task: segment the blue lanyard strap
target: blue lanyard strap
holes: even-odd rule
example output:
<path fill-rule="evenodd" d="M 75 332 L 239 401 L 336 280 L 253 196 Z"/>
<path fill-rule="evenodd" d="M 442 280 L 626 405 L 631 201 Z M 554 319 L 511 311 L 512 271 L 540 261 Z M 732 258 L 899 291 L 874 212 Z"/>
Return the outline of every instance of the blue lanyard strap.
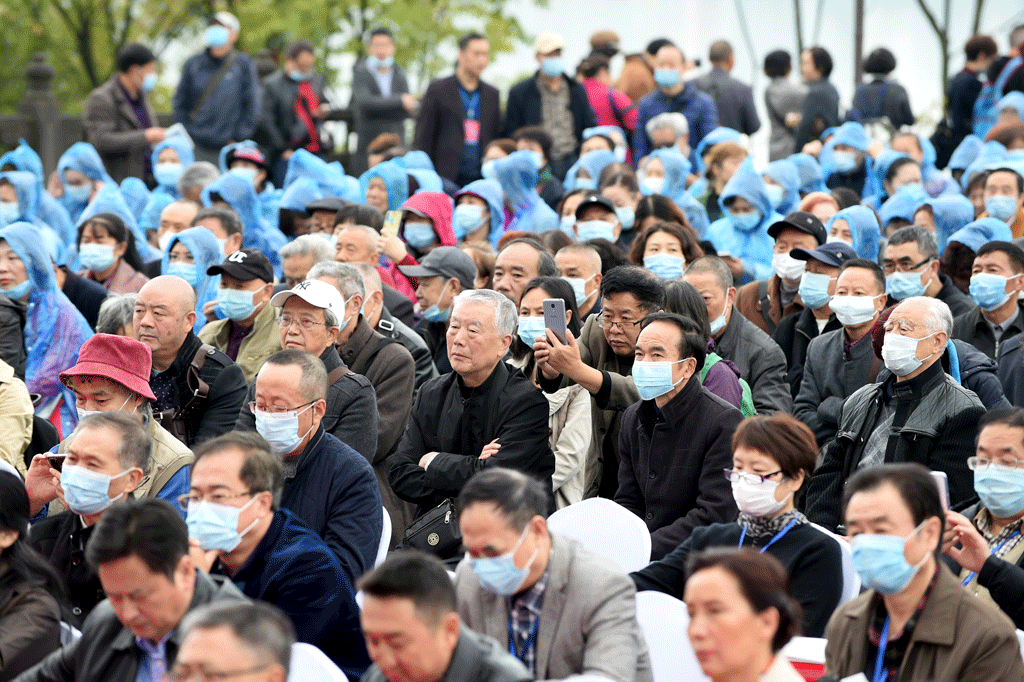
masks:
<path fill-rule="evenodd" d="M 471 119 L 475 118 L 475 111 L 479 104 L 480 96 L 480 92 L 479 88 L 471 95 L 461 87 L 458 88 L 460 97 L 467 111 L 467 117 Z"/>
<path fill-rule="evenodd" d="M 998 546 L 991 550 L 991 554 L 994 555 L 998 553 L 1008 542 L 1019 535 L 1020 535 L 1020 530 L 1018 530 L 1005 539 Z M 976 576 L 977 572 L 972 571 L 962 582 L 962 586 L 966 587 Z"/>
<path fill-rule="evenodd" d="M 767 549 L 783 537 L 790 529 L 796 525 L 798 519 L 794 518 L 762 548 L 760 549 L 760 553 L 764 553 Z M 739 547 L 742 548 L 747 531 L 747 525 L 745 524 L 742 530 L 739 542 Z"/>
<path fill-rule="evenodd" d="M 539 617 L 536 618 L 534 625 L 520 653 L 516 644 L 516 635 L 513 626 L 513 620 L 514 616 L 510 614 L 508 623 L 509 643 L 509 653 L 524 663 L 528 652 L 534 643 L 538 634 L 539 628 Z"/>
<path fill-rule="evenodd" d="M 888 671 L 883 671 L 883 664 L 888 641 L 890 620 L 887 616 L 880 638 L 878 649 L 878 653 L 875 666 L 873 682 L 885 682 L 888 677 Z"/>

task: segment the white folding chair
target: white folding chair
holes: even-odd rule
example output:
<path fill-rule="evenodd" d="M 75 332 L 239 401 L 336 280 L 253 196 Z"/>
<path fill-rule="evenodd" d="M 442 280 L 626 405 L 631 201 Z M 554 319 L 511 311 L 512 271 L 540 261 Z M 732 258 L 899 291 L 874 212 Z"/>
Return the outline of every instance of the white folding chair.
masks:
<path fill-rule="evenodd" d="M 687 635 L 688 617 L 686 606 L 682 601 L 664 593 L 652 591 L 643 591 L 636 594 L 637 620 L 647 644 L 651 663 L 654 682 L 700 682 L 708 680 L 701 669 Z"/>
<path fill-rule="evenodd" d="M 811 523 L 810 525 L 834 539 L 839 545 L 842 555 L 843 590 L 840 601 L 840 605 L 852 600 L 860 594 L 861 581 L 853 565 L 852 552 L 849 542 L 840 536 L 815 523 Z"/>
<path fill-rule="evenodd" d="M 343 671 L 319 649 L 311 644 L 298 642 L 292 645 L 290 667 L 287 682 L 348 682 L 347 678 Z"/>
<path fill-rule="evenodd" d="M 579 541 L 589 550 L 606 558 L 627 572 L 639 570 L 650 564 L 651 544 L 650 533 L 643 520 L 628 510 L 612 501 L 604 498 L 590 498 L 558 510 L 548 517 L 548 528 L 552 531 Z"/>
<path fill-rule="evenodd" d="M 392 524 L 389 513 L 386 508 L 382 507 L 383 523 L 383 527 L 375 563 L 375 567 L 381 565 L 386 558 L 390 546 L 392 531 Z"/>

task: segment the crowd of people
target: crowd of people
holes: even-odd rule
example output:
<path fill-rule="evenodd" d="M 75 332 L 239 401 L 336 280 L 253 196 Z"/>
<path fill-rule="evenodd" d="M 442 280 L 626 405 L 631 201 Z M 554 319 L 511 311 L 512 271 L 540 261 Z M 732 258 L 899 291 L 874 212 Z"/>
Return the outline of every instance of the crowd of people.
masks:
<path fill-rule="evenodd" d="M 637 616 L 636 591 L 660 591 L 686 602 L 690 647 L 713 682 L 791 682 L 802 679 L 780 650 L 796 634 L 826 639 L 825 672 L 883 682 L 1024 680 L 1016 627 L 1024 628 L 1024 28 L 1014 28 L 1005 58 L 992 37 L 975 35 L 965 45 L 966 67 L 949 82 L 949 119 L 930 139 L 906 128 L 915 122 L 891 52 L 880 47 L 865 60 L 870 77 L 846 108 L 829 80 L 833 59 L 822 46 L 799 54 L 800 84 L 784 50 L 765 56 L 770 163 L 758 168 L 747 138 L 761 126 L 750 87 L 732 77 L 733 50 L 724 39 L 711 43 L 705 75 L 669 39 L 656 39 L 612 76 L 619 39 L 611 30 L 593 34 L 590 54 L 568 74 L 562 36 L 544 32 L 533 43 L 538 69 L 502 97 L 481 78 L 491 58 L 488 38 L 473 32 L 460 39 L 456 71 L 412 95 L 387 28 L 371 30 L 352 78 L 357 149 L 344 169 L 322 124 L 329 108 L 310 42 L 288 45 L 283 68 L 259 82 L 251 58 L 234 48 L 241 23 L 224 11 L 210 18 L 203 49 L 185 63 L 174 98 L 175 126 L 161 129 L 146 96 L 156 82 L 157 57 L 141 43 L 124 46 L 111 79 L 90 95 L 83 116 L 86 140 L 68 148 L 51 177 L 25 142 L 0 158 L 0 680 L 148 682 L 229 679 L 285 681 L 297 655 L 320 656 L 352 680 L 407 682 L 521 681 L 586 675 L 619 682 L 658 682 Z M 609 498 L 649 529 L 652 563 L 630 574 L 547 525 L 548 514 L 595 497 Z M 843 567 L 847 542 L 856 576 Z M 843 596 L 855 576 L 863 592 Z"/>

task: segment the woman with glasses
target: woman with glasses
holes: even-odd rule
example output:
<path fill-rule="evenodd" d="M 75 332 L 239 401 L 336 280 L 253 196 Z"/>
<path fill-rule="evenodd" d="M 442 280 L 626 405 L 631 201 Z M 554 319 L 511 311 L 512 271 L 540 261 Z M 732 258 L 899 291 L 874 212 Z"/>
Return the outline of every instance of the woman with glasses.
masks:
<path fill-rule="evenodd" d="M 835 539 L 813 526 L 802 513 L 796 510 L 796 500 L 813 472 L 817 457 L 816 440 L 807 426 L 787 414 L 780 413 L 769 416 L 757 416 L 741 421 L 733 437 L 733 468 L 722 473 L 730 481 L 739 514 L 735 523 L 722 523 L 696 528 L 690 537 L 664 558 L 631 575 L 638 590 L 660 591 L 683 599 L 687 560 L 691 554 L 712 547 L 750 547 L 775 557 L 789 572 L 791 593 L 803 608 L 802 632 L 807 636 L 821 637 L 829 618 L 839 603 L 842 591 L 842 555 Z"/>

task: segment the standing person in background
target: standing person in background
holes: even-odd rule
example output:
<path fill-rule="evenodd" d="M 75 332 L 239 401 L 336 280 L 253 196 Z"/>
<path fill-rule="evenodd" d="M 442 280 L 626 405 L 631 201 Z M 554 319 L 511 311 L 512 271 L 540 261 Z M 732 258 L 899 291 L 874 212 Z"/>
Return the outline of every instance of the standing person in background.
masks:
<path fill-rule="evenodd" d="M 610 61 L 608 57 L 598 52 L 583 59 L 578 68 L 578 72 L 582 77 L 581 83 L 587 92 L 588 99 L 596 117 L 599 126 L 617 126 L 627 135 L 631 135 L 636 126 L 637 116 L 636 105 L 632 103 L 627 95 L 614 87 L 610 72 Z"/>
<path fill-rule="evenodd" d="M 839 100 L 838 92 L 828 79 L 833 67 L 832 58 L 826 49 L 817 45 L 802 51 L 800 64 L 801 74 L 808 87 L 807 95 L 804 101 L 796 136 L 795 150 L 799 153 L 807 143 L 818 138 L 827 129 L 839 125 L 840 121 L 838 112 Z"/>
<path fill-rule="evenodd" d="M 415 147 L 428 153 L 438 174 L 462 187 L 481 177 L 481 156 L 489 143 L 500 136 L 502 123 L 499 91 L 494 87 L 480 79 L 490 60 L 490 43 L 483 34 L 472 32 L 460 37 L 455 73 L 449 77 L 432 81 L 422 100 L 416 124 Z"/>
<path fill-rule="evenodd" d="M 772 80 L 765 92 L 765 103 L 770 126 L 769 161 L 774 161 L 786 158 L 796 152 L 796 128 L 800 121 L 800 114 L 808 89 L 803 83 L 795 83 L 789 80 L 792 67 L 790 54 L 783 50 L 776 50 L 766 55 L 764 62 L 764 74 Z"/>
<path fill-rule="evenodd" d="M 865 74 L 875 79 L 868 83 L 861 83 L 857 87 L 853 101 L 853 108 L 859 111 L 863 121 L 887 117 L 893 129 L 897 130 L 904 126 L 912 125 L 915 119 L 911 110 L 908 96 L 905 87 L 887 79 L 896 67 L 896 59 L 892 52 L 885 48 L 877 48 L 869 54 L 864 63 Z"/>
<path fill-rule="evenodd" d="M 196 160 L 218 163 L 220 149 L 227 144 L 249 139 L 253 136 L 260 118 L 261 91 L 254 63 L 250 56 L 233 48 L 239 37 L 240 24 L 237 18 L 229 12 L 219 12 L 212 17 L 204 34 L 206 49 L 188 59 L 183 66 L 181 78 L 173 99 L 175 120 L 183 124 L 194 142 Z"/>
<path fill-rule="evenodd" d="M 642 99 L 656 90 L 657 85 L 653 77 L 655 55 L 660 48 L 672 42 L 665 38 L 659 38 L 649 42 L 644 51 L 638 54 L 626 55 L 624 64 L 615 87 L 625 93 L 633 103 L 639 103 Z"/>
<path fill-rule="evenodd" d="M 947 92 L 947 109 L 953 134 L 949 147 L 953 149 L 960 144 L 966 136 L 973 133 L 973 113 L 975 103 L 982 89 L 981 76 L 998 56 L 998 47 L 992 36 L 982 35 L 975 35 L 968 40 L 964 47 L 966 58 L 964 68 L 950 80 Z"/>
<path fill-rule="evenodd" d="M 712 97 L 718 109 L 720 125 L 733 129 L 751 136 L 760 129 L 761 123 L 754 104 L 751 87 L 732 77 L 730 73 L 734 66 L 735 60 L 732 47 L 728 41 L 718 39 L 709 48 L 709 59 L 712 67 L 711 71 L 694 80 L 694 84 L 698 89 Z"/>
<path fill-rule="evenodd" d="M 357 177 L 367 169 L 367 152 L 370 142 L 383 132 L 396 135 L 404 147 L 405 141 L 405 118 L 416 113 L 417 101 L 409 92 L 409 86 L 404 71 L 394 63 L 395 45 L 393 34 L 388 28 L 379 27 L 371 30 L 367 43 L 367 57 L 354 65 L 353 74 L 351 107 L 354 113 L 357 138 L 357 148 L 350 172 Z"/>

